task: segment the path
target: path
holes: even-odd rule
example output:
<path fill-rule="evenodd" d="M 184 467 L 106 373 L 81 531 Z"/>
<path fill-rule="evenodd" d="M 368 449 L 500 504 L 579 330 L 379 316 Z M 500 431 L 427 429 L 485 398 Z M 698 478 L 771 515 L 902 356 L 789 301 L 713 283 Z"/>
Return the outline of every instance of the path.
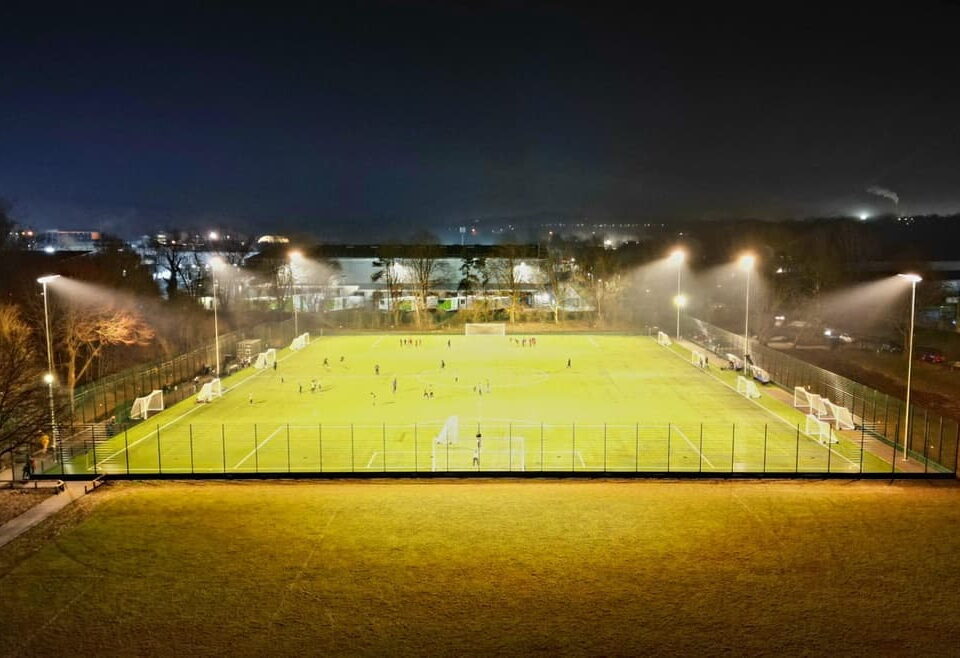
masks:
<path fill-rule="evenodd" d="M 0 548 L 28 530 L 67 506 L 84 495 L 87 482 L 67 482 L 62 493 L 51 496 L 0 527 Z"/>

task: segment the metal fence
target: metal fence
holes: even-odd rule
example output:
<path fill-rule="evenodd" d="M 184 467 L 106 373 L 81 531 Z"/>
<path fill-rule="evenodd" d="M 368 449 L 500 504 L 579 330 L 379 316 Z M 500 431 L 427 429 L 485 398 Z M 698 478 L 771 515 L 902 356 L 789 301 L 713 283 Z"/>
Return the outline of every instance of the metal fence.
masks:
<path fill-rule="evenodd" d="M 216 343 L 212 342 L 172 359 L 138 366 L 100 379 L 77 390 L 74 395 L 71 408 L 74 423 L 82 425 L 114 417 L 124 420 L 130 406 L 136 398 L 149 394 L 153 390 L 163 390 L 165 402 L 168 406 L 179 402 L 193 394 L 192 379 L 215 371 L 216 357 Z M 258 338 L 264 341 L 265 346 L 285 346 L 294 338 L 294 321 L 290 319 L 278 322 L 266 323 L 220 335 L 219 340 L 219 351 L 222 359 L 235 352 L 236 343 L 245 339 Z"/>
<path fill-rule="evenodd" d="M 838 443 L 821 443 L 785 422 L 742 424 L 692 423 L 652 425 L 628 424 L 465 423 L 453 439 L 440 423 L 386 424 L 324 424 L 248 423 L 152 425 L 147 421 L 116 433 L 103 424 L 90 425 L 63 442 L 45 472 L 57 476 L 114 474 L 143 476 L 173 474 L 465 473 L 469 472 L 588 473 L 829 474 L 855 476 L 867 474 L 946 474 L 932 459 L 903 462 L 896 457 L 896 446 L 876 440 L 865 431 L 844 433 Z"/>
<path fill-rule="evenodd" d="M 792 394 L 794 387 L 801 386 L 847 408 L 862 421 L 863 431 L 898 449 L 902 455 L 906 437 L 906 456 L 942 472 L 957 473 L 958 444 L 960 444 L 960 421 L 911 403 L 909 435 L 904 431 L 905 413 L 904 401 L 842 376 L 760 344 L 753 339 L 750 344 L 750 353 L 754 364 L 768 372 L 774 383 Z M 728 352 L 742 358 L 744 349 L 744 337 L 693 317 L 686 317 L 683 323 L 683 337 L 722 357 Z"/>

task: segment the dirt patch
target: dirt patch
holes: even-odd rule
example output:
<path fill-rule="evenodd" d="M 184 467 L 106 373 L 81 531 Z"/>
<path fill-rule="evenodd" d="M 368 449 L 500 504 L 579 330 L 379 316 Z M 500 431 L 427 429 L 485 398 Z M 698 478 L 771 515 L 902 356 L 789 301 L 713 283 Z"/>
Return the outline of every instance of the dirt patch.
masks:
<path fill-rule="evenodd" d="M 53 495 L 53 491 L 41 489 L 37 490 L 16 490 L 2 489 L 0 492 L 0 525 L 1 525 L 14 518 L 46 499 L 49 495 Z"/>

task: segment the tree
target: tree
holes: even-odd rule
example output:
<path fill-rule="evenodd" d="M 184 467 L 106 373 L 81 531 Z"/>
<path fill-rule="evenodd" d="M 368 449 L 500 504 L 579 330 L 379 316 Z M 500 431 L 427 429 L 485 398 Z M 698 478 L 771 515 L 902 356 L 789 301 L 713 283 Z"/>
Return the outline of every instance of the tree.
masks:
<path fill-rule="evenodd" d="M 416 299 L 416 310 L 418 326 L 422 324 L 421 312 L 426 310 L 428 293 L 447 275 L 448 271 L 446 263 L 442 262 L 443 250 L 439 245 L 435 244 L 414 245 L 407 250 L 408 256 L 400 260 L 401 264 L 410 274 L 414 287 Z"/>
<path fill-rule="evenodd" d="M 178 294 L 179 286 L 185 275 L 184 269 L 188 266 L 188 254 L 185 246 L 172 239 L 162 244 L 154 239 L 152 245 L 156 255 L 157 263 L 168 271 L 169 275 L 166 281 L 166 291 L 168 299 L 172 299 Z M 170 235 L 176 235 L 171 230 Z"/>
<path fill-rule="evenodd" d="M 523 280 L 522 265 L 523 247 L 515 244 L 506 244 L 498 247 L 495 252 L 495 256 L 488 263 L 492 278 L 501 291 L 506 293 L 510 300 L 509 311 L 509 319 L 511 323 L 516 322 L 520 307 L 520 297 Z"/>
<path fill-rule="evenodd" d="M 461 275 L 461 279 L 458 285 L 458 291 L 468 294 L 475 293 L 485 294 L 488 285 L 490 281 L 490 273 L 488 269 L 486 257 L 481 256 L 477 257 L 465 256 L 462 260 L 460 268 Z"/>
<path fill-rule="evenodd" d="M 404 270 L 398 250 L 393 247 L 385 247 L 380 250 L 378 257 L 372 263 L 376 269 L 371 276 L 372 282 L 382 282 L 386 287 L 388 307 L 393 316 L 394 324 L 398 323 L 400 310 L 398 302 L 403 293 L 403 288 L 405 281 Z"/>
<path fill-rule="evenodd" d="M 49 430 L 49 403 L 46 387 L 42 384 L 43 369 L 36 350 L 32 333 L 29 326 L 23 321 L 17 308 L 11 305 L 0 305 L 0 459 L 35 440 L 42 433 Z"/>
<path fill-rule="evenodd" d="M 623 289 L 623 280 L 616 250 L 608 249 L 595 241 L 582 246 L 577 257 L 578 284 L 585 290 L 595 310 L 596 324 L 602 324 L 609 319 L 610 310 L 619 299 Z"/>
<path fill-rule="evenodd" d="M 60 354 L 62 364 L 65 369 L 65 386 L 72 395 L 77 383 L 88 374 L 92 366 L 103 354 L 106 349 L 117 346 L 146 346 L 155 336 L 154 330 L 146 324 L 140 314 L 136 311 L 115 306 L 104 306 L 102 302 L 97 303 L 69 301 L 57 304 L 57 310 L 50 313 L 56 326 L 52 333 L 57 340 L 56 352 Z"/>
<path fill-rule="evenodd" d="M 3 250 L 7 245 L 12 243 L 12 233 L 16 225 L 10 214 L 11 204 L 6 200 L 0 197 L 0 250 Z"/>

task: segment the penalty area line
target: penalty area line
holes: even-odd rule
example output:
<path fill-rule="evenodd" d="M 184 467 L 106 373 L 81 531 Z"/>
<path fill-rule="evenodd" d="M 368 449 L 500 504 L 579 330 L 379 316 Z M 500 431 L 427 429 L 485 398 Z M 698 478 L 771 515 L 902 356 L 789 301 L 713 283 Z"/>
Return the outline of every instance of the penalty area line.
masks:
<path fill-rule="evenodd" d="M 256 453 L 278 433 L 286 426 L 284 425 L 280 425 L 258 445 L 253 449 L 233 467 L 233 470 L 237 470 L 240 466 Z"/>
<path fill-rule="evenodd" d="M 680 428 L 676 425 L 672 425 L 672 426 L 688 444 L 699 456 L 711 469 L 716 468 L 705 455 L 700 451 Z"/>

